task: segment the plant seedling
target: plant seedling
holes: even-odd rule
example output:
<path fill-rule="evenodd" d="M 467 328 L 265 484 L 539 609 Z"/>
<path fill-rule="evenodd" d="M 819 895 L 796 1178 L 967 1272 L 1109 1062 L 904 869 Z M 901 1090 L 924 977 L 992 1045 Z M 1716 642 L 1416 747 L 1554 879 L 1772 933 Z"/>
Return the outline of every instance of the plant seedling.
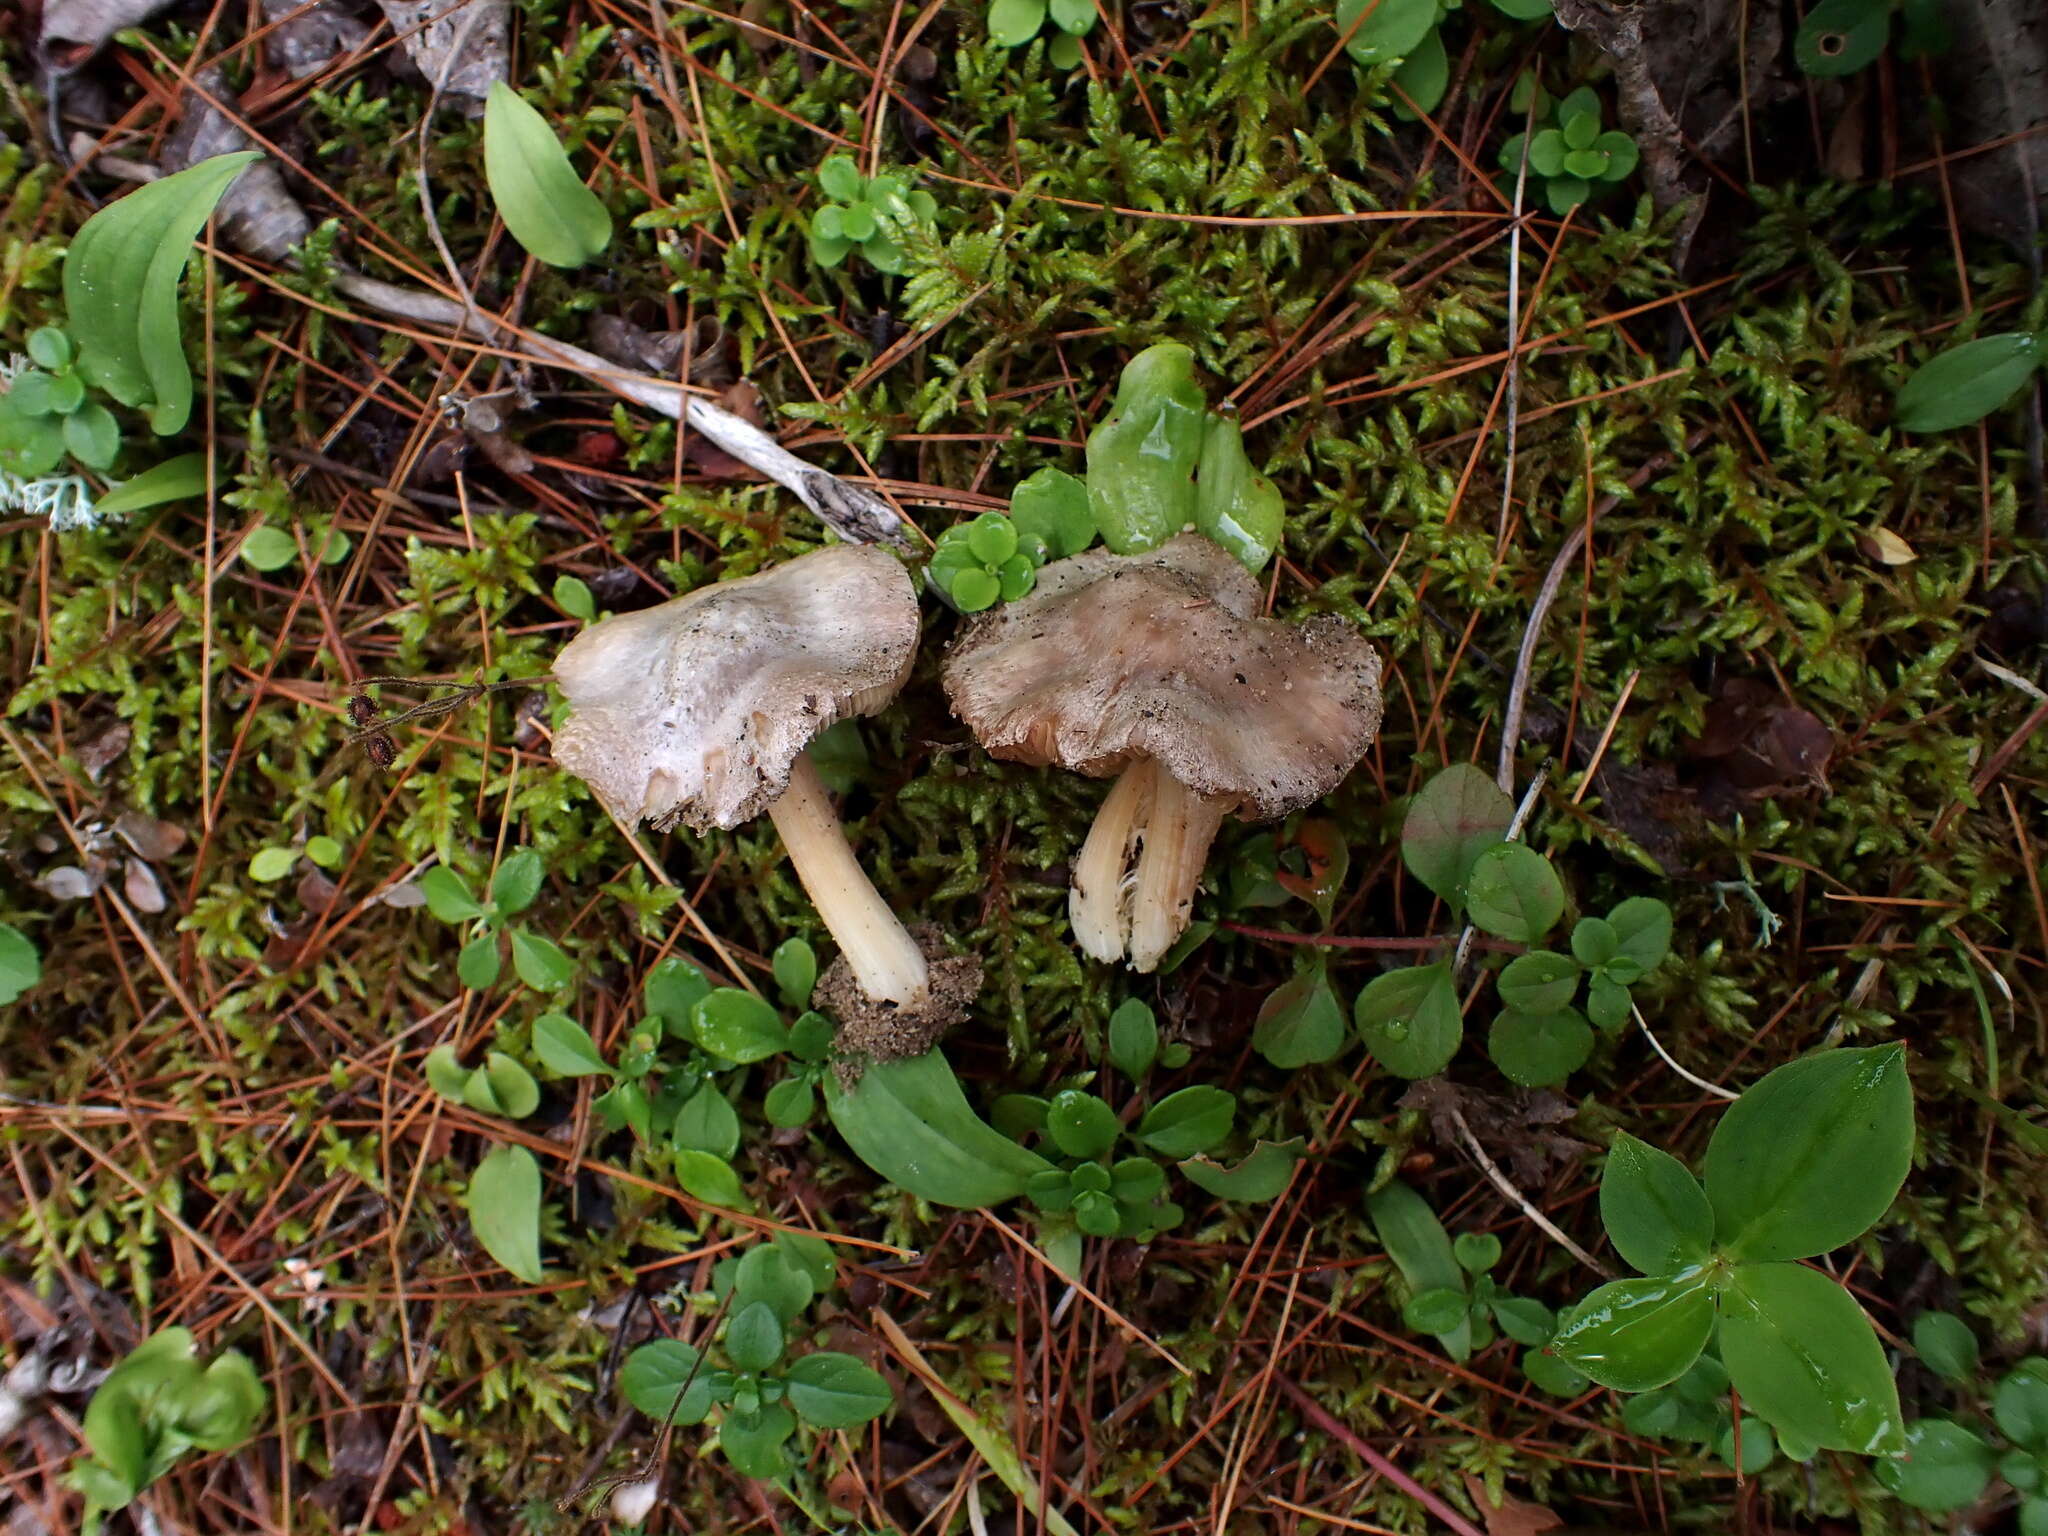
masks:
<path fill-rule="evenodd" d="M 1815 1450 L 1788 1437 L 1782 1445 L 1769 1424 L 1752 1414 L 1744 1414 L 1738 1429 L 1731 1405 L 1728 1374 L 1711 1344 L 1684 1374 L 1668 1386 L 1630 1397 L 1623 1411 L 1624 1422 L 1632 1432 L 1648 1438 L 1677 1441 L 1707 1447 L 1725 1463 L 1749 1477 L 1769 1468 L 1782 1448 L 1793 1460 L 1806 1461 Z"/>
<path fill-rule="evenodd" d="M 0 924 L 0 1005 L 11 1004 L 41 980 L 41 956 L 33 941 L 11 925 Z"/>
<path fill-rule="evenodd" d="M 1035 586 L 1038 569 L 1048 562 L 1080 553 L 1093 543 L 1097 534 L 1084 481 L 1050 466 L 1035 472 L 1014 489 L 1009 517 L 991 511 L 947 529 L 939 536 L 927 569 L 929 578 L 949 594 L 955 606 L 964 613 L 981 612 L 999 600 L 1015 601 Z"/>
<path fill-rule="evenodd" d="M 1530 133 L 1513 135 L 1503 146 L 1499 158 L 1510 191 L 1521 170 L 1526 143 L 1528 175 L 1539 184 L 1550 209 L 1561 217 L 1608 187 L 1626 180 L 1636 169 L 1640 156 L 1633 138 L 1619 130 L 1602 130 L 1602 105 L 1591 87 L 1581 86 L 1557 103 L 1552 121 L 1542 122 Z"/>
<path fill-rule="evenodd" d="M 538 991 L 558 991 L 575 975 L 574 963 L 554 941 L 511 919 L 530 907 L 539 895 L 546 872 L 540 854 L 532 849 L 520 849 L 505 858 L 492 880 L 488 900 L 479 902 L 459 875 L 443 864 L 423 873 L 418 882 L 431 915 L 443 922 L 467 927 L 470 935 L 458 953 L 456 972 L 463 985 L 479 992 L 495 985 L 501 973 L 504 947 L 508 945 L 518 980 Z"/>
<path fill-rule="evenodd" d="M 1900 388 L 1896 398 L 1896 420 L 1901 430 L 1917 433 L 1937 432 L 1974 424 L 2012 402 L 2048 363 L 2048 328 L 2037 332 L 2019 331 L 1979 338 L 1949 347 L 1915 370 Z"/>
<path fill-rule="evenodd" d="M 1622 1133 L 1611 1148 L 1600 1191 L 1602 1218 L 1615 1249 L 1640 1275 L 1600 1286 L 1562 1319 L 1551 1350 L 1591 1379 L 1621 1392 L 1648 1392 L 1680 1380 L 1714 1339 L 1735 1391 L 1787 1447 L 1836 1449 L 1864 1455 L 1895 1455 L 1906 1447 L 1895 1384 L 1878 1337 L 1853 1297 L 1826 1273 L 1798 1263 L 1857 1239 L 1885 1214 L 1911 1166 L 1914 1105 L 1902 1046 L 1825 1050 L 1773 1070 L 1741 1096 L 1716 1125 L 1705 1159 L 1703 1184 L 1672 1156 Z"/>
<path fill-rule="evenodd" d="M 324 871 L 339 867 L 347 852 L 338 840 L 326 834 L 316 834 L 297 845 L 269 845 L 258 850 L 250 859 L 248 867 L 251 878 L 264 883 L 275 882 L 289 875 L 302 857 Z"/>
<path fill-rule="evenodd" d="M 82 1431 L 91 1455 L 71 1468 L 71 1481 L 86 1498 L 85 1532 L 98 1533 L 107 1511 L 122 1509 L 193 1450 L 224 1453 L 246 1443 L 267 1405 L 268 1393 L 249 1358 L 231 1349 L 200 1365 L 190 1330 L 175 1326 L 157 1332 L 132 1351 L 103 1380 L 85 1409 Z"/>
<path fill-rule="evenodd" d="M 905 255 L 899 240 L 905 226 L 933 226 L 939 208 L 929 192 L 910 189 L 906 173 L 891 171 L 865 178 L 851 156 L 841 154 L 828 157 L 818 168 L 818 185 L 827 200 L 812 217 L 809 240 L 812 257 L 826 268 L 839 266 L 856 248 L 874 270 L 893 276 L 905 269 Z"/>
<path fill-rule="evenodd" d="M 2025 1536 L 2048 1532 L 2048 1358 L 2030 1355 L 2002 1377 L 1993 1391 L 1989 1415 L 1995 1438 L 1950 1418 L 1924 1418 L 1907 1427 L 1905 1456 L 1878 1464 L 1877 1478 L 1906 1504 L 1936 1514 L 1968 1508 L 1983 1497 L 1995 1475 L 2020 1495 L 2018 1530 Z M 1916 1319 L 1911 1333 L 1915 1351 L 1927 1367 L 1948 1384 L 1967 1390 L 1980 1382 L 1978 1343 L 1965 1322 L 1951 1314 L 1931 1311 Z"/>
<path fill-rule="evenodd" d="M 1335 23 L 1352 58 L 1364 66 L 1397 64 L 1391 83 L 1408 99 L 1395 98 L 1394 114 L 1410 121 L 1440 105 L 1450 80 L 1449 54 L 1441 34 L 1441 25 L 1463 0 L 1338 0 Z M 1491 0 L 1496 11 L 1514 20 L 1532 20 L 1552 15 L 1552 0 Z"/>
<path fill-rule="evenodd" d="M 743 1475 L 764 1480 L 782 1479 L 793 1470 L 788 1444 L 801 1423 L 815 1429 L 849 1429 L 872 1420 L 893 1405 L 893 1393 L 881 1375 L 851 1355 L 818 1349 L 789 1358 L 800 1320 L 818 1292 L 832 1285 L 836 1265 L 829 1246 L 819 1239 L 786 1232 L 720 1263 L 714 1273 L 714 1293 L 721 1299 L 727 1320 L 718 1342 L 708 1350 L 672 1338 L 641 1345 L 628 1356 L 618 1378 L 621 1391 L 643 1414 L 663 1425 L 697 1425 L 718 1412 L 718 1444 L 729 1463 Z"/>
<path fill-rule="evenodd" d="M 37 479 L 51 474 L 68 455 L 86 468 L 102 472 L 111 466 L 121 446 L 121 427 L 111 410 L 88 394 L 86 374 L 77 366 L 77 352 L 71 337 L 61 328 L 46 326 L 31 332 L 26 343 L 31 366 L 14 372 L 0 395 L 0 467 L 21 479 Z"/>
<path fill-rule="evenodd" d="M 1098 14 L 1096 0 L 991 0 L 987 14 L 990 41 L 1007 49 L 1021 47 L 1038 37 L 1049 21 L 1053 28 L 1047 44 L 1047 60 L 1057 68 L 1071 69 L 1080 63 L 1082 55 L 1080 40 L 1093 30 Z"/>
<path fill-rule="evenodd" d="M 291 532 L 266 522 L 258 522 L 244 534 L 238 552 L 244 563 L 265 573 L 282 569 L 301 560 L 300 542 Z M 309 529 L 306 544 L 316 564 L 332 566 L 345 560 L 352 551 L 352 542 L 347 535 L 334 528 Z"/>

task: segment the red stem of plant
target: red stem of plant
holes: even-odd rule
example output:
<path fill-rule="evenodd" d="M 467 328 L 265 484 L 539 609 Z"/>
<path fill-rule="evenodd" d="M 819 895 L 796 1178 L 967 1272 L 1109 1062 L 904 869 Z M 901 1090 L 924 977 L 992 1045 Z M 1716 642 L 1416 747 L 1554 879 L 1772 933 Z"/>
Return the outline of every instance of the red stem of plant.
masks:
<path fill-rule="evenodd" d="M 1303 1389 L 1287 1377 L 1276 1373 L 1272 1380 L 1318 1428 L 1338 1440 L 1381 1476 L 1419 1503 L 1458 1536 L 1484 1536 L 1479 1530 L 1435 1494 L 1426 1489 L 1330 1414 Z"/>

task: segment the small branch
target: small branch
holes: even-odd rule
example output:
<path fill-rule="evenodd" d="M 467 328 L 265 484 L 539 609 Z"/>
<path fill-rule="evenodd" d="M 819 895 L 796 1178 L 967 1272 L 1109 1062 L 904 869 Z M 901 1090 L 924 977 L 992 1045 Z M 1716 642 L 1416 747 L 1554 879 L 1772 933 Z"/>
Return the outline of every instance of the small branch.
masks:
<path fill-rule="evenodd" d="M 1690 1084 L 1709 1094 L 1727 1101 L 1733 1101 L 1740 1097 L 1739 1093 L 1725 1089 L 1694 1074 L 1671 1056 L 1651 1030 L 1639 1009 L 1631 1002 L 1631 1011 L 1638 1026 L 1657 1054 L 1669 1068 Z"/>
<path fill-rule="evenodd" d="M 1482 1532 L 1441 1498 L 1411 1477 L 1335 1417 L 1284 1372 L 1275 1372 L 1270 1379 L 1317 1428 L 1338 1441 L 1367 1464 L 1374 1472 L 1419 1504 L 1457 1536 L 1483 1536 Z"/>
<path fill-rule="evenodd" d="M 1596 1259 L 1531 1203 L 1487 1154 L 1465 1120 L 1455 1101 L 1448 1104 L 1452 1120 L 1467 1150 L 1497 1189 L 1523 1212 L 1528 1219 L 1603 1279 L 1611 1278 L 1611 1271 Z"/>

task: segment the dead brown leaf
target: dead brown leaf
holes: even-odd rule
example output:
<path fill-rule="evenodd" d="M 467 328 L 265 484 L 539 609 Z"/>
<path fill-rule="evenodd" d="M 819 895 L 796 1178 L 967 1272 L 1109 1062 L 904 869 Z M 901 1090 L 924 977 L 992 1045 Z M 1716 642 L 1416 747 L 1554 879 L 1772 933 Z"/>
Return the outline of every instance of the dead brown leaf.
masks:
<path fill-rule="evenodd" d="M 1472 1474 L 1465 1474 L 1464 1481 L 1468 1494 L 1484 1518 L 1488 1536 L 1537 1536 L 1562 1528 L 1564 1521 L 1548 1508 L 1504 1494 L 1501 1503 L 1494 1505 L 1484 1483 Z"/>

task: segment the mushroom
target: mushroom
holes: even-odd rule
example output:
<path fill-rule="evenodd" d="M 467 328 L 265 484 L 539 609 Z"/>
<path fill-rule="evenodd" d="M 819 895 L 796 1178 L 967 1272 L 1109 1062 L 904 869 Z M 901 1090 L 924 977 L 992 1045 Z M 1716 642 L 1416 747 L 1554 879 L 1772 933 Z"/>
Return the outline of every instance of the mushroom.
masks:
<path fill-rule="evenodd" d="M 780 834 L 789 859 L 862 991 L 876 1001 L 911 1010 L 926 1004 L 929 975 L 926 955 L 860 868 L 806 747 L 836 720 L 875 713 L 895 697 L 909 674 L 919 637 L 919 609 L 910 578 L 896 558 L 875 547 L 840 545 L 817 550 L 756 575 L 707 586 L 655 607 L 606 619 L 581 633 L 560 654 L 552 670 L 571 711 L 553 739 L 554 760 L 586 781 L 609 811 L 624 823 L 730 830 L 766 811 Z"/>
<path fill-rule="evenodd" d="M 1375 737 L 1381 716 L 1380 657 L 1349 623 L 1329 616 L 1294 626 L 1257 616 L 1261 590 L 1239 561 L 1199 534 L 1184 534 L 1147 553 L 1123 556 L 1096 549 L 1042 567 L 1032 593 L 979 619 L 959 640 L 941 675 L 954 710 L 993 756 L 1038 765 L 1055 763 L 1091 776 L 1117 775 L 1073 867 L 1070 913 L 1076 940 L 1089 956 L 1150 972 L 1186 928 L 1208 850 L 1225 814 L 1272 820 L 1317 799 L 1341 781 Z"/>

